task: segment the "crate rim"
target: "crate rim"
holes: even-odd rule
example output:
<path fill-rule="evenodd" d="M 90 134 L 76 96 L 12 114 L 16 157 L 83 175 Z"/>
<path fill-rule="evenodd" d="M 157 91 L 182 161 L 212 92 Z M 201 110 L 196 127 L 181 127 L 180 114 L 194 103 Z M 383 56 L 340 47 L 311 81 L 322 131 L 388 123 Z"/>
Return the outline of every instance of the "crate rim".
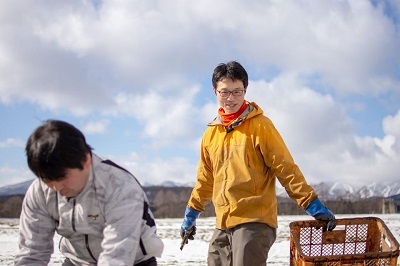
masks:
<path fill-rule="evenodd" d="M 366 219 L 373 220 L 377 220 L 385 224 L 383 220 L 381 218 L 374 216 L 362 216 L 358 217 L 342 218 L 337 218 L 336 217 L 335 222 L 340 221 L 338 222 L 344 221 L 357 220 Z M 313 223 L 317 225 L 315 226 L 326 225 L 326 222 L 315 220 L 309 219 L 311 220 L 299 220 L 293 221 L 289 223 L 289 227 L 294 224 L 299 223 Z M 315 227 L 313 226 L 308 226 L 311 227 Z"/>

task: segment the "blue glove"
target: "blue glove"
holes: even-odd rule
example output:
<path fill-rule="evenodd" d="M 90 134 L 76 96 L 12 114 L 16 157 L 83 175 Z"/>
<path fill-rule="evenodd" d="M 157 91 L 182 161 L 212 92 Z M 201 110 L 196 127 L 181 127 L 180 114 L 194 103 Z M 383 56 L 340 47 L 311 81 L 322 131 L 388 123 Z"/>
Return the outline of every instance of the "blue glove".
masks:
<path fill-rule="evenodd" d="M 193 226 L 194 228 L 194 229 L 192 233 L 190 234 L 189 239 L 192 240 L 195 238 L 192 236 L 196 234 L 196 226 L 195 228 L 196 222 L 196 220 L 199 216 L 200 214 L 201 213 L 188 207 L 185 210 L 185 216 L 183 222 L 181 226 L 180 233 L 182 240 L 187 232 L 188 234 L 190 230 Z"/>
<path fill-rule="evenodd" d="M 325 230 L 332 231 L 335 227 L 335 217 L 333 213 L 327 208 L 325 206 L 317 197 L 314 201 L 312 201 L 306 209 L 307 214 L 308 214 L 312 216 L 317 220 L 325 222 L 327 222 L 327 224 L 323 229 L 323 231 L 327 231 Z"/>

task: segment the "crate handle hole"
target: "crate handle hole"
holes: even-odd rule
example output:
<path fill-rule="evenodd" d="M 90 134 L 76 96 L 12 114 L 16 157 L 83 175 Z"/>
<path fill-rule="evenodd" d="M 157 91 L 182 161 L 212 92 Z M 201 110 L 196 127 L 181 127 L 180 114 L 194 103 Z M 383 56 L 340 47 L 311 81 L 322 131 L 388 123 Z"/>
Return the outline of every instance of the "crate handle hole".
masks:
<path fill-rule="evenodd" d="M 345 231 L 346 227 L 345 225 L 338 225 L 332 230 L 335 231 Z"/>
<path fill-rule="evenodd" d="M 387 239 L 386 235 L 383 235 L 383 240 L 385 241 L 389 248 L 392 248 L 392 244 L 388 238 Z"/>

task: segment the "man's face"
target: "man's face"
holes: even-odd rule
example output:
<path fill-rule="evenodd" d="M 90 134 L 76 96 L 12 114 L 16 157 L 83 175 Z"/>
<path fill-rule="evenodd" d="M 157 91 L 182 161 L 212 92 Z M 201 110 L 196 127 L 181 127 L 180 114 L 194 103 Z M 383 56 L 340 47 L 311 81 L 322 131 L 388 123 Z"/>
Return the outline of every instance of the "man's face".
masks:
<path fill-rule="evenodd" d="M 86 184 L 89 178 L 90 172 L 91 158 L 90 154 L 88 154 L 82 170 L 77 168 L 66 168 L 65 175 L 63 179 L 58 181 L 54 181 L 45 179 L 42 180 L 48 187 L 58 192 L 65 197 L 74 197 L 78 195 L 82 191 Z"/>
<path fill-rule="evenodd" d="M 218 82 L 217 83 L 217 87 L 213 89 L 215 94 L 216 94 L 218 102 L 221 108 L 223 108 L 226 114 L 235 113 L 239 110 L 242 105 L 244 101 L 245 93 L 245 89 L 242 80 L 233 80 L 229 78 L 225 78 Z M 231 92 L 235 92 L 239 94 L 239 91 L 242 91 L 242 94 L 238 96 L 234 96 Z M 229 92 L 229 95 L 224 97 L 219 94 L 225 92 Z"/>

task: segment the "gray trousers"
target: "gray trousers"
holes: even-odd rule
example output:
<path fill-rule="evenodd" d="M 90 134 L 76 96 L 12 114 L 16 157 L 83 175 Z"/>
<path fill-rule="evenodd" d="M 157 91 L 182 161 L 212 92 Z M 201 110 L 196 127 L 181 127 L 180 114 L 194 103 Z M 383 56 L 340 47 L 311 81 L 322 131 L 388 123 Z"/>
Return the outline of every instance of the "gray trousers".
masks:
<path fill-rule="evenodd" d="M 262 223 L 246 223 L 227 230 L 222 230 L 216 229 L 213 235 L 209 246 L 207 263 L 208 261 L 208 266 L 265 266 L 270 248 L 276 239 L 276 229 Z"/>

